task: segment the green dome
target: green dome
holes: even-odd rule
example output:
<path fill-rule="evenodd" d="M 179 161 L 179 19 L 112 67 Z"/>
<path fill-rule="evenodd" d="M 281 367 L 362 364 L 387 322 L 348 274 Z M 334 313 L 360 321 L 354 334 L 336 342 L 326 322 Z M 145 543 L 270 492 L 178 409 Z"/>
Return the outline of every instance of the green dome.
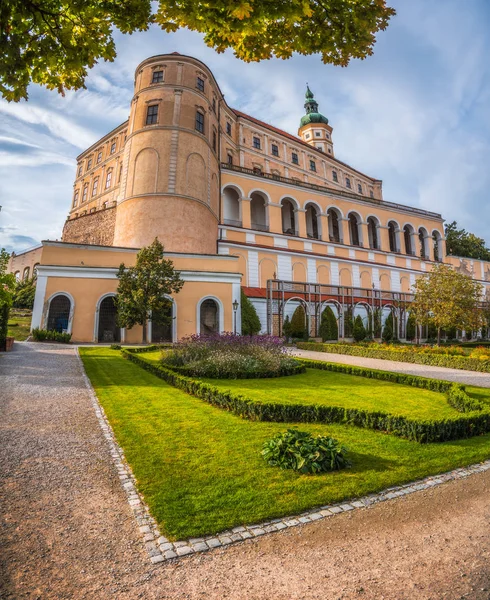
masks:
<path fill-rule="evenodd" d="M 313 123 L 321 123 L 328 124 L 328 119 L 320 113 L 318 111 L 318 104 L 315 100 L 313 94 L 307 84 L 307 89 L 305 95 L 305 106 L 306 113 L 301 119 L 300 124 L 300 128 L 308 124 Z"/>

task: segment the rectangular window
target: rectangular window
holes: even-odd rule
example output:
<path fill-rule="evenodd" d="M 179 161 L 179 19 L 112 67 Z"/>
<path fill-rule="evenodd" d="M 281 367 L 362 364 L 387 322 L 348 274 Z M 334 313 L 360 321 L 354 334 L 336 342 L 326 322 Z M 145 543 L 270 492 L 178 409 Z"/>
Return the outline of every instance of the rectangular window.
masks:
<path fill-rule="evenodd" d="M 76 207 L 78 204 L 79 192 L 80 191 L 76 190 L 74 196 L 73 203 L 73 207 Z"/>
<path fill-rule="evenodd" d="M 360 184 L 358 184 L 358 193 L 361 194 L 362 194 L 362 185 Z"/>
<path fill-rule="evenodd" d="M 370 198 L 374 198 L 374 194 L 372 190 L 370 190 Z"/>
<path fill-rule="evenodd" d="M 164 82 L 163 81 L 163 70 L 157 70 L 153 72 L 152 79 L 152 84 Z"/>
<path fill-rule="evenodd" d="M 271 149 L 272 155 L 275 156 L 279 156 L 278 146 L 276 144 L 272 144 Z"/>
<path fill-rule="evenodd" d="M 197 111 L 196 114 L 196 118 L 195 129 L 199 132 L 203 134 L 204 134 L 204 116 L 201 112 Z"/>
<path fill-rule="evenodd" d="M 231 136 L 232 132 L 232 128 L 231 123 L 227 122 L 226 125 L 226 133 Z"/>
<path fill-rule="evenodd" d="M 299 164 L 299 161 L 298 154 L 293 152 L 292 155 L 292 163 L 295 164 Z"/>
<path fill-rule="evenodd" d="M 202 78 L 198 76 L 196 82 L 196 86 L 199 91 L 204 92 L 204 87 L 205 83 L 203 79 Z"/>
<path fill-rule="evenodd" d="M 157 124 L 158 118 L 158 105 L 151 105 L 147 107 L 146 125 Z"/>
<path fill-rule="evenodd" d="M 92 159 L 89 159 L 87 163 L 87 170 L 89 170 L 92 166 Z"/>
<path fill-rule="evenodd" d="M 94 179 L 93 184 L 92 192 L 92 196 L 94 196 L 97 194 L 98 184 L 99 178 L 98 177 Z"/>
<path fill-rule="evenodd" d="M 310 160 L 310 170 L 316 172 L 316 164 L 314 160 Z"/>
<path fill-rule="evenodd" d="M 338 175 L 336 171 L 332 171 L 332 177 L 334 182 L 338 182 Z"/>
<path fill-rule="evenodd" d="M 214 113 L 216 113 L 216 100 L 217 99 L 213 98 L 212 107 Z"/>
<path fill-rule="evenodd" d="M 85 184 L 83 188 L 82 198 L 82 202 L 85 202 L 87 200 L 88 190 L 88 184 Z"/>
<path fill-rule="evenodd" d="M 112 178 L 112 170 L 109 170 L 107 173 L 105 187 L 106 189 L 110 187 Z"/>
<path fill-rule="evenodd" d="M 79 166 L 78 171 L 78 176 L 81 176 L 83 168 L 82 166 Z"/>
<path fill-rule="evenodd" d="M 253 147 L 257 149 L 260 149 L 261 147 L 260 138 L 254 136 L 253 139 Z"/>
<path fill-rule="evenodd" d="M 217 136 L 215 131 L 213 131 L 213 135 L 212 142 L 213 150 L 216 151 L 217 140 Z"/>
<path fill-rule="evenodd" d="M 102 153 L 100 150 L 97 155 L 97 161 L 95 162 L 100 163 L 102 159 Z"/>
<path fill-rule="evenodd" d="M 321 132 L 316 131 L 315 134 L 316 137 L 321 137 Z"/>
<path fill-rule="evenodd" d="M 346 177 L 346 187 L 350 189 L 351 187 L 351 183 L 350 178 Z"/>
<path fill-rule="evenodd" d="M 118 181 L 119 183 L 121 180 L 123 169 L 123 165 L 121 165 L 119 170 Z"/>
<path fill-rule="evenodd" d="M 229 165 L 233 165 L 233 158 L 232 154 L 228 154 L 228 163 Z"/>
<path fill-rule="evenodd" d="M 114 142 L 111 144 L 110 153 L 111 154 L 115 153 L 116 149 L 116 142 Z M 156 106 L 157 110 L 158 113 L 158 106 Z"/>

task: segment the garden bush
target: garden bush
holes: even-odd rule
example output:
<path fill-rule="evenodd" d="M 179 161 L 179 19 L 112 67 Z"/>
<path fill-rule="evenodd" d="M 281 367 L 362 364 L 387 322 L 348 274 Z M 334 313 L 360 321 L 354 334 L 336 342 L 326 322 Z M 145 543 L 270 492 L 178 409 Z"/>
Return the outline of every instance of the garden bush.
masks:
<path fill-rule="evenodd" d="M 37 328 L 32 330 L 32 335 L 35 341 L 54 341 L 64 343 L 69 343 L 71 339 L 71 334 L 67 333 L 62 333 L 55 330 L 45 330 Z"/>
<path fill-rule="evenodd" d="M 348 450 L 339 444 L 338 440 L 325 436 L 318 436 L 314 437 L 311 433 L 300 431 L 296 429 L 289 429 L 285 432 L 280 433 L 264 443 L 262 453 L 263 457 L 269 465 L 278 467 L 282 469 L 291 469 L 304 473 L 318 473 L 339 470 L 351 465 L 346 456 Z"/>
<path fill-rule="evenodd" d="M 219 335 L 209 336 L 201 336 L 195 335 L 184 338 L 173 346 L 162 358 L 164 366 L 174 369 L 187 376 L 217 378 L 229 378 L 233 379 L 246 378 L 274 377 L 293 374 L 304 371 L 304 367 L 295 359 L 289 355 L 282 338 L 264 335 L 254 336 L 242 336 L 229 333 Z"/>
<path fill-rule="evenodd" d="M 319 333 L 323 341 L 338 340 L 338 325 L 337 320 L 333 311 L 331 307 L 327 306 L 322 313 L 320 326 Z"/>
<path fill-rule="evenodd" d="M 253 304 L 245 294 L 242 288 L 241 291 L 241 311 L 242 335 L 255 335 L 259 333 L 261 329 L 261 323 L 255 308 Z"/>
<path fill-rule="evenodd" d="M 291 333 L 291 337 L 301 339 L 308 339 L 308 325 L 305 311 L 301 303 L 295 310 L 291 319 L 291 327 L 290 331 Z"/>
<path fill-rule="evenodd" d="M 353 337 L 356 342 L 360 342 L 366 338 L 366 330 L 363 323 L 362 317 L 359 315 L 354 319 L 353 330 Z"/>

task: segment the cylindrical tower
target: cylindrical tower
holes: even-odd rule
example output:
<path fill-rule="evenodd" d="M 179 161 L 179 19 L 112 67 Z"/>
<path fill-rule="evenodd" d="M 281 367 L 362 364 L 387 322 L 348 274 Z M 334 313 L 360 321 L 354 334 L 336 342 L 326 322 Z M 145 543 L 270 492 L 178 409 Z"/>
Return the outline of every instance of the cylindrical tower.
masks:
<path fill-rule="evenodd" d="M 132 101 L 117 208 L 114 241 L 115 246 L 140 247 L 150 244 L 157 236 L 167 251 L 216 254 L 219 208 L 219 130 L 218 115 L 221 93 L 212 74 L 206 66 L 198 60 L 175 53 L 152 57 L 144 61 L 137 67 L 135 77 L 135 94 Z"/>

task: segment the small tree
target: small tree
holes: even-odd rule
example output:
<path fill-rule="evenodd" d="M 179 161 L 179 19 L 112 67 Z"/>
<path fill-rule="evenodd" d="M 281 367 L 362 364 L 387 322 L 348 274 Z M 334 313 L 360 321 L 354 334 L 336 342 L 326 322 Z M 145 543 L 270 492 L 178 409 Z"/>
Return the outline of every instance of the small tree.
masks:
<path fill-rule="evenodd" d="M 414 315 L 410 312 L 407 320 L 406 327 L 406 339 L 410 341 L 414 340 L 416 336 L 416 323 Z"/>
<path fill-rule="evenodd" d="M 417 321 L 428 325 L 432 324 L 437 329 L 437 343 L 440 344 L 441 330 L 446 328 L 455 327 L 469 331 L 479 329 L 485 320 L 480 305 L 482 297 L 483 287 L 479 282 L 463 274 L 456 271 L 447 264 L 437 264 L 431 272 L 419 278 L 413 287 L 414 293 L 414 298 L 411 308 Z"/>
<path fill-rule="evenodd" d="M 32 276 L 32 278 L 17 282 L 13 295 L 13 307 L 18 308 L 28 309 L 32 310 L 34 304 L 34 300 L 36 287 L 36 278 Z"/>
<path fill-rule="evenodd" d="M 294 338 L 305 338 L 307 335 L 307 331 L 306 314 L 304 309 L 301 303 L 296 309 L 292 317 L 291 322 L 291 336 Z"/>
<path fill-rule="evenodd" d="M 116 303 L 118 314 L 118 321 L 120 326 L 129 328 L 140 324 L 143 328 L 143 342 L 146 343 L 146 326 L 150 317 L 160 324 L 167 324 L 171 318 L 168 316 L 170 301 L 164 296 L 180 292 L 184 283 L 181 279 L 179 274 L 174 268 L 172 261 L 164 258 L 164 247 L 156 237 L 154 242 L 138 252 L 135 266 L 127 267 L 122 263 L 117 274 L 119 281 L 117 292 Z"/>
<path fill-rule="evenodd" d="M 13 274 L 7 273 L 7 269 L 10 255 L 3 247 L 0 251 L 0 350 L 5 350 L 10 309 L 12 302 L 12 297 L 15 286 L 15 277 Z"/>
<path fill-rule="evenodd" d="M 390 312 L 390 313 L 385 322 L 382 333 L 382 339 L 387 342 L 393 341 L 394 337 L 394 329 L 393 316 L 393 312 Z"/>
<path fill-rule="evenodd" d="M 284 321 L 283 326 L 283 334 L 288 341 L 289 341 L 292 335 L 291 330 L 291 322 L 288 315 L 286 318 Z"/>
<path fill-rule="evenodd" d="M 327 306 L 322 313 L 320 326 L 319 331 L 320 336 L 322 337 L 322 341 L 333 340 L 338 340 L 338 327 L 337 320 L 333 311 L 331 307 Z"/>
<path fill-rule="evenodd" d="M 261 323 L 254 306 L 241 288 L 241 311 L 242 331 L 242 335 L 254 335 L 259 333 L 261 329 Z"/>
<path fill-rule="evenodd" d="M 364 340 L 366 336 L 366 331 L 361 315 L 356 315 L 358 316 L 354 319 L 353 332 L 353 337 L 356 342 L 359 342 Z"/>

